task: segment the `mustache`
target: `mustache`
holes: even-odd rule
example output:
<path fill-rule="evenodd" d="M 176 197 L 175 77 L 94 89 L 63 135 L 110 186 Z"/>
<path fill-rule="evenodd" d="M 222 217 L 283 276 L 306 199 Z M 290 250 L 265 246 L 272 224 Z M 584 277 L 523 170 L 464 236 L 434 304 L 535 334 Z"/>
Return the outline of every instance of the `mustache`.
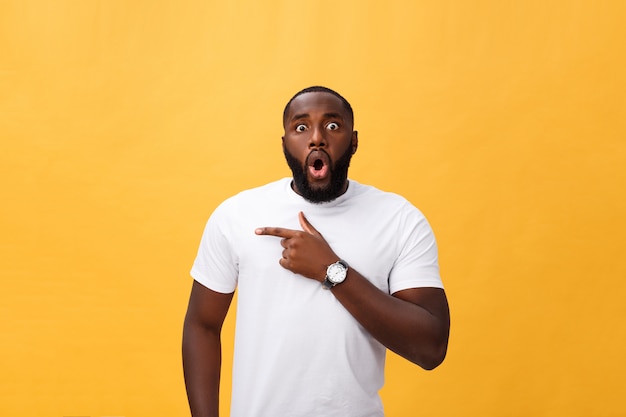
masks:
<path fill-rule="evenodd" d="M 318 155 L 322 154 L 325 156 L 323 157 L 331 168 L 335 165 L 331 158 L 329 154 L 323 149 L 312 149 L 308 154 L 306 158 L 305 157 L 304 165 L 310 165 L 310 163 L 315 161 L 310 160 L 313 158 L 318 159 L 323 159 Z"/>

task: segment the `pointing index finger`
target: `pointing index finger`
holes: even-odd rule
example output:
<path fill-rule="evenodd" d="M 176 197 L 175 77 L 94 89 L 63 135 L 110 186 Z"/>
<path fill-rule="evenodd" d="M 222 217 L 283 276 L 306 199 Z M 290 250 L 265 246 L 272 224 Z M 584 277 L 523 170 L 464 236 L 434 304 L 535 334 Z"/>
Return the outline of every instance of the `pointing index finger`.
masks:
<path fill-rule="evenodd" d="M 290 238 L 294 236 L 298 231 L 290 229 L 283 228 L 277 227 L 262 227 L 255 229 L 255 234 L 260 235 L 267 235 L 285 238 Z"/>

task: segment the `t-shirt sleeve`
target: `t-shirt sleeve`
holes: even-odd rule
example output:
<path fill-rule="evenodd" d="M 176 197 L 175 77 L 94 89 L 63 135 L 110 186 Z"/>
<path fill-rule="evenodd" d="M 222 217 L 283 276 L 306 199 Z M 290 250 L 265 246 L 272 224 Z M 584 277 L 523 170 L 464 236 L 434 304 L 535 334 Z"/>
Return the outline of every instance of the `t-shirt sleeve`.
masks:
<path fill-rule="evenodd" d="M 429 287 L 444 288 L 440 276 L 438 260 L 438 249 L 434 234 L 428 221 L 420 211 L 411 206 L 405 215 L 399 232 L 401 245 L 399 249 L 399 255 L 391 271 L 389 279 L 389 289 L 392 294 L 398 291 L 411 288 Z"/>
<path fill-rule="evenodd" d="M 228 211 L 226 204 L 222 203 L 210 217 L 205 227 L 201 240 L 197 255 L 191 270 L 191 276 L 202 285 L 214 291 L 222 293 L 231 293 L 235 291 L 237 285 L 238 271 L 238 264 L 231 240 L 233 230 L 229 230 Z"/>

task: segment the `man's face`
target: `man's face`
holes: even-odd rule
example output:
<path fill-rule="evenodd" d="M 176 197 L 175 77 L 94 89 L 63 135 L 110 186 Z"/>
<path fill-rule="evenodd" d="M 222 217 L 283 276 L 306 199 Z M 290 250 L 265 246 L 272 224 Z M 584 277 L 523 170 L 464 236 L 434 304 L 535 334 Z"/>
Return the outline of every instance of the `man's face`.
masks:
<path fill-rule="evenodd" d="M 323 92 L 313 92 L 303 94 L 295 98 L 289 107 L 284 127 L 283 148 L 287 162 L 293 173 L 295 191 L 311 202 L 318 203 L 332 201 L 345 192 L 347 188 L 347 177 L 350 160 L 358 145 L 357 132 L 353 131 L 352 121 L 341 100 L 332 94 Z"/>

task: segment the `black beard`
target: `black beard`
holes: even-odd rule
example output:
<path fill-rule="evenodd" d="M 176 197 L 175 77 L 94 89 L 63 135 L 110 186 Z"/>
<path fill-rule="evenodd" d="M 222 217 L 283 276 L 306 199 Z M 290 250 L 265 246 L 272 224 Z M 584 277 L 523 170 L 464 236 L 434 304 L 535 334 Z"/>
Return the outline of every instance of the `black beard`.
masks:
<path fill-rule="evenodd" d="M 327 186 L 320 188 L 312 188 L 308 180 L 306 172 L 306 165 L 303 165 L 296 157 L 289 153 L 283 144 L 283 149 L 286 160 L 292 172 L 295 189 L 300 193 L 303 198 L 312 203 L 316 204 L 333 201 L 342 194 L 347 180 L 348 170 L 352 155 L 352 147 L 349 145 L 346 151 L 334 164 L 329 165 L 330 175 L 330 182 Z"/>

